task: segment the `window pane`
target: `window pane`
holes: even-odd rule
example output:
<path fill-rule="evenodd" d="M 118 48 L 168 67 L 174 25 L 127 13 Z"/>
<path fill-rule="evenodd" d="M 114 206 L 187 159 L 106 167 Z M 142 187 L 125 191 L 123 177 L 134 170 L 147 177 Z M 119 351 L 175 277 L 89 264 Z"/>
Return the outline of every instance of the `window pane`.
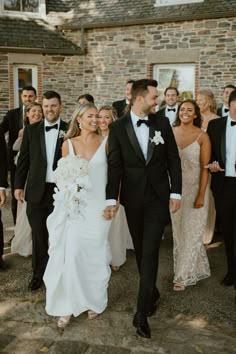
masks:
<path fill-rule="evenodd" d="M 32 77 L 32 70 L 30 67 L 29 69 L 23 68 L 18 68 L 18 89 L 19 101 L 20 103 L 20 98 L 21 92 L 23 88 L 23 87 L 28 86 L 33 86 Z"/>
<path fill-rule="evenodd" d="M 39 0 L 22 0 L 22 11 L 27 12 L 38 12 L 39 10 Z"/>
<path fill-rule="evenodd" d="M 20 11 L 20 0 L 4 0 L 4 10 L 11 11 Z"/>

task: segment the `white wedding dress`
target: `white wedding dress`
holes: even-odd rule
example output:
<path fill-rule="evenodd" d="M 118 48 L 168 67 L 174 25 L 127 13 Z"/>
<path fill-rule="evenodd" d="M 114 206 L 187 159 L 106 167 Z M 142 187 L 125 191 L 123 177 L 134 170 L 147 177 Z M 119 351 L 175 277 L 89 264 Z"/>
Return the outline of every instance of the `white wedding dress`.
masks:
<path fill-rule="evenodd" d="M 108 234 L 111 221 L 104 220 L 103 213 L 105 206 L 105 191 L 107 176 L 107 163 L 105 147 L 106 141 L 105 139 L 88 163 L 89 169 L 88 175 L 91 183 L 91 187 L 87 192 L 86 205 L 82 216 L 78 214 L 76 218 L 74 213 L 70 212 L 70 208 L 65 208 L 65 203 L 55 200 L 55 207 L 53 212 L 48 218 L 47 223 L 49 234 L 49 261 L 44 276 L 44 280 L 46 287 L 46 312 L 50 315 L 57 316 L 78 315 L 87 310 L 91 310 L 97 313 L 102 313 L 106 308 L 108 299 L 107 294 L 108 284 L 111 272 L 109 264 L 111 256 L 108 241 Z M 71 141 L 68 139 L 69 150 L 69 154 L 65 159 L 70 159 L 72 154 L 75 157 L 68 170 L 73 170 L 74 166 L 80 157 L 75 155 Z M 59 194 L 66 197 L 66 191 L 60 190 Z"/>

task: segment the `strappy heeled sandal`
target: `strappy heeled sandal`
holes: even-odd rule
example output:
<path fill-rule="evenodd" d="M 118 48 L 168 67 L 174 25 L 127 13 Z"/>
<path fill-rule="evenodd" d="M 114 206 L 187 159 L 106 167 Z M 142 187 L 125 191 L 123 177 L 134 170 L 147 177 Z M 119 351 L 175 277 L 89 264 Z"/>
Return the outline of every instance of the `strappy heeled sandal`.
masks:
<path fill-rule="evenodd" d="M 91 320 L 92 320 L 98 317 L 98 314 L 91 310 L 89 310 L 88 313 L 88 319 Z"/>
<path fill-rule="evenodd" d="M 60 317 L 59 318 L 57 324 L 58 328 L 65 328 L 70 322 L 71 316 L 62 316 Z"/>

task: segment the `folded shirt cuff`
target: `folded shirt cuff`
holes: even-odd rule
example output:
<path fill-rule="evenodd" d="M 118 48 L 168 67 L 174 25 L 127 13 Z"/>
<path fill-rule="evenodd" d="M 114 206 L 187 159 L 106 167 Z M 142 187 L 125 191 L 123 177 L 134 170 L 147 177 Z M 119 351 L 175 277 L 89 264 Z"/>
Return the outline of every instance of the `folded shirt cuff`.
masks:
<path fill-rule="evenodd" d="M 110 199 L 106 200 L 106 206 L 116 206 L 117 202 L 115 199 Z"/>
<path fill-rule="evenodd" d="M 170 199 L 176 199 L 181 200 L 181 195 L 176 193 L 171 193 L 170 195 Z"/>

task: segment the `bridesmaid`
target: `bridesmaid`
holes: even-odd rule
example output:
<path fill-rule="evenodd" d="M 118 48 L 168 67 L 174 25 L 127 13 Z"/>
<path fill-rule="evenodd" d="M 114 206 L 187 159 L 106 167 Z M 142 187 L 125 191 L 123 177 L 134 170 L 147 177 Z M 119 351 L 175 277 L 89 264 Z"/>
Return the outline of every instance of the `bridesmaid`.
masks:
<path fill-rule="evenodd" d="M 182 193 L 181 208 L 175 213 L 171 213 L 172 224 L 174 245 L 173 253 L 174 259 L 174 290 L 179 291 L 184 290 L 186 286 L 195 285 L 199 280 L 210 276 L 209 264 L 205 248 L 203 244 L 203 237 L 207 223 L 209 196 L 208 170 L 203 167 L 210 161 L 211 148 L 210 139 L 206 133 L 201 130 L 201 120 L 200 111 L 195 101 L 191 100 L 187 100 L 182 102 L 179 106 L 176 119 L 173 130 L 179 151 L 181 161 L 183 185 Z"/>
<path fill-rule="evenodd" d="M 220 118 L 216 113 L 217 108 L 216 107 L 216 103 L 213 92 L 209 89 L 203 89 L 198 92 L 196 101 L 198 106 L 200 110 L 202 121 L 202 129 L 206 132 L 208 125 L 209 121 L 213 119 Z M 216 213 L 214 199 L 211 190 L 209 190 L 209 202 L 208 219 L 206 231 L 203 238 L 204 244 L 210 244 L 213 238 L 214 234 L 215 225 L 216 219 Z M 211 176 L 208 177 L 211 178 Z"/>
<path fill-rule="evenodd" d="M 125 263 L 126 259 L 126 249 L 133 249 L 132 240 L 129 231 L 125 213 L 123 206 L 119 204 L 117 213 L 115 217 L 113 218 L 109 233 L 109 240 L 111 251 L 112 258 L 111 263 L 111 267 L 113 271 L 118 271 L 121 265 Z M 103 106 L 99 109 L 99 120 L 98 118 L 99 131 L 102 136 L 107 137 L 109 133 L 109 124 L 110 124 L 117 119 L 116 110 L 111 106 L 107 105 Z"/>
<path fill-rule="evenodd" d="M 15 228 L 15 235 L 11 243 L 11 252 L 16 253 L 22 256 L 26 257 L 32 255 L 32 234 L 31 230 L 26 213 L 26 202 L 17 202 L 17 216 Z M 41 104 L 37 102 L 32 102 L 25 106 L 24 114 L 24 118 L 23 122 L 25 126 L 29 124 L 33 124 L 39 121 L 43 118 L 43 112 Z M 17 159 L 18 157 L 23 135 L 23 128 L 19 132 L 18 138 L 15 142 L 13 146 L 13 150 L 19 152 L 16 156 L 15 162 L 17 163 Z"/>

